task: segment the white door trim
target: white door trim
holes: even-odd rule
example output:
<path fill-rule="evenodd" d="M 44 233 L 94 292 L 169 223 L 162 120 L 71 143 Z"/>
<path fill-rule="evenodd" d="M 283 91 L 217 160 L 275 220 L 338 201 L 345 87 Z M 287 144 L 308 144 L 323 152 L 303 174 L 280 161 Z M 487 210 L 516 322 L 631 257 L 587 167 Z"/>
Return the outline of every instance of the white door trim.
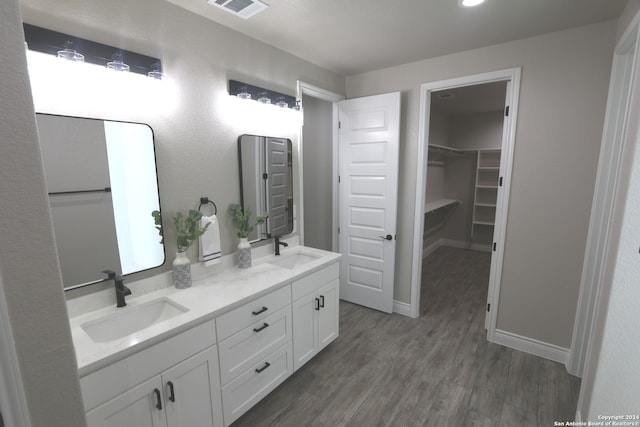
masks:
<path fill-rule="evenodd" d="M 299 80 L 297 82 L 297 98 L 301 103 L 304 110 L 302 103 L 302 96 L 304 95 L 330 102 L 332 102 L 332 187 L 333 200 L 332 221 L 332 249 L 335 253 L 338 249 L 338 240 L 337 225 L 339 220 L 338 213 L 338 202 L 339 198 L 338 183 L 338 113 L 337 102 L 345 99 L 345 96 L 321 88 Z M 298 203 L 300 207 L 298 214 L 300 244 L 304 246 L 304 198 L 303 191 L 299 191 L 300 197 Z M 303 129 L 301 125 L 299 136 L 298 158 L 299 170 L 299 185 L 302 190 L 303 187 L 303 163 L 302 158 L 303 136 Z"/>
<path fill-rule="evenodd" d="M 18 426 L 31 427 L 31 422 L 28 411 L 22 378 L 21 379 L 17 356 L 14 350 L 12 334 L 9 324 L 6 302 L 3 295 L 0 298 L 0 407 L 5 427 Z M 0 279 L 0 293 L 3 293 L 1 278 Z"/>
<path fill-rule="evenodd" d="M 496 210 L 496 222 L 494 234 L 498 238 L 496 242 L 497 248 L 492 257 L 492 264 L 488 300 L 491 304 L 490 320 L 488 331 L 488 340 L 494 341 L 498 307 L 498 303 L 503 260 L 509 197 L 518 110 L 521 68 L 514 68 L 422 84 L 420 90 L 420 117 L 418 147 L 418 160 L 415 202 L 413 255 L 411 283 L 411 302 L 410 313 L 411 317 L 418 317 L 419 313 L 420 290 L 422 267 L 422 234 L 419 230 L 423 230 L 424 222 L 424 206 L 426 187 L 430 110 L 430 98 L 433 91 L 500 81 L 511 81 L 511 93 L 507 95 L 507 104 L 510 108 L 508 122 L 510 127 L 506 133 L 507 137 L 502 143 L 502 157 L 500 175 L 503 179 L 503 184 Z"/>
<path fill-rule="evenodd" d="M 580 289 L 576 311 L 570 354 L 567 369 L 570 374 L 582 377 L 586 363 L 589 343 L 596 317 L 596 309 L 600 300 L 602 284 L 611 247 L 610 236 L 612 218 L 617 196 L 625 143 L 627 138 L 626 131 L 631 99 L 638 70 L 638 50 L 640 46 L 639 13 L 626 30 L 615 50 L 610 82 L 596 182 L 582 273 Z"/>

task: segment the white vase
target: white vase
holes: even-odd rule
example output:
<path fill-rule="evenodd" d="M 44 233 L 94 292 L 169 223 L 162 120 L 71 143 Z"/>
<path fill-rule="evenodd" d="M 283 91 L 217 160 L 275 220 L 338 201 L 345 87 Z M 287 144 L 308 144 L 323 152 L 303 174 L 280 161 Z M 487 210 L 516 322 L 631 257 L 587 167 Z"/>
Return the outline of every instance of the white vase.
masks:
<path fill-rule="evenodd" d="M 237 251 L 238 265 L 241 268 L 247 268 L 251 267 L 252 262 L 251 255 L 251 246 L 247 238 L 240 238 L 240 241 L 237 247 Z"/>
<path fill-rule="evenodd" d="M 192 283 L 191 280 L 191 269 L 190 262 L 185 252 L 177 252 L 175 258 L 173 262 L 173 274 L 174 286 L 179 289 L 184 289 L 190 287 Z"/>

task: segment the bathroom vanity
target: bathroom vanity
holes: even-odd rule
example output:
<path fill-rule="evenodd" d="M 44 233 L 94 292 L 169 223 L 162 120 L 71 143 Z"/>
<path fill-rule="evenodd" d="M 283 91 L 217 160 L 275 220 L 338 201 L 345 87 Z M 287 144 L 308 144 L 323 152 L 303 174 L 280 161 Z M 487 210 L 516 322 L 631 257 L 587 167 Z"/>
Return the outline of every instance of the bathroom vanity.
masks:
<path fill-rule="evenodd" d="M 228 426 L 275 388 L 338 336 L 339 254 L 298 246 L 289 248 L 280 256 L 269 255 L 255 260 L 253 267 L 241 270 L 232 266 L 203 269 L 189 289 L 179 290 L 170 286 L 137 293 L 136 283 L 130 284 L 134 294 L 123 308 L 116 309 L 114 305 L 82 313 L 71 307 L 71 329 L 78 361 L 81 388 L 89 426 Z M 165 274 L 153 279 L 146 279 L 147 283 L 169 281 Z"/>

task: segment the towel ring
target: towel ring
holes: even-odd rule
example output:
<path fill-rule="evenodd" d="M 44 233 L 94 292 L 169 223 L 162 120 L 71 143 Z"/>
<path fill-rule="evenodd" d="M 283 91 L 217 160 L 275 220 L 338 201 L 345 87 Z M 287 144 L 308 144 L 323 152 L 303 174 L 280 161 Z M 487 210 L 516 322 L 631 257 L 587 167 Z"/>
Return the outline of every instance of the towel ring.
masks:
<path fill-rule="evenodd" d="M 214 215 L 217 215 L 217 207 L 213 201 L 209 200 L 209 198 L 207 197 L 201 197 L 200 200 L 200 204 L 198 208 L 198 211 L 201 211 L 200 210 L 203 205 L 211 204 L 213 206 L 214 210 Z"/>

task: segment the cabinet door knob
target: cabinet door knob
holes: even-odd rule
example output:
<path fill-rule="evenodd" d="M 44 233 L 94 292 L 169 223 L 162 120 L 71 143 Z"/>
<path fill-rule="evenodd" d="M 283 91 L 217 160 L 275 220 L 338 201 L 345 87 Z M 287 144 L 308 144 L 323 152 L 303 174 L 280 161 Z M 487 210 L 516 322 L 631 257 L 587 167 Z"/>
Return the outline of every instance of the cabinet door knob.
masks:
<path fill-rule="evenodd" d="M 315 298 L 315 310 L 318 311 L 320 310 L 320 300 L 319 298 Z"/>
<path fill-rule="evenodd" d="M 162 410 L 162 400 L 160 390 L 157 388 L 156 387 L 153 391 L 156 397 L 156 405 L 155 405 L 158 410 Z"/>
<path fill-rule="evenodd" d="M 321 295 L 320 298 L 320 308 L 324 308 L 325 306 L 325 299 L 323 295 Z"/>
<path fill-rule="evenodd" d="M 175 402 L 175 397 L 174 386 L 172 382 L 168 380 L 167 385 L 169 388 L 169 399 L 171 402 Z"/>

